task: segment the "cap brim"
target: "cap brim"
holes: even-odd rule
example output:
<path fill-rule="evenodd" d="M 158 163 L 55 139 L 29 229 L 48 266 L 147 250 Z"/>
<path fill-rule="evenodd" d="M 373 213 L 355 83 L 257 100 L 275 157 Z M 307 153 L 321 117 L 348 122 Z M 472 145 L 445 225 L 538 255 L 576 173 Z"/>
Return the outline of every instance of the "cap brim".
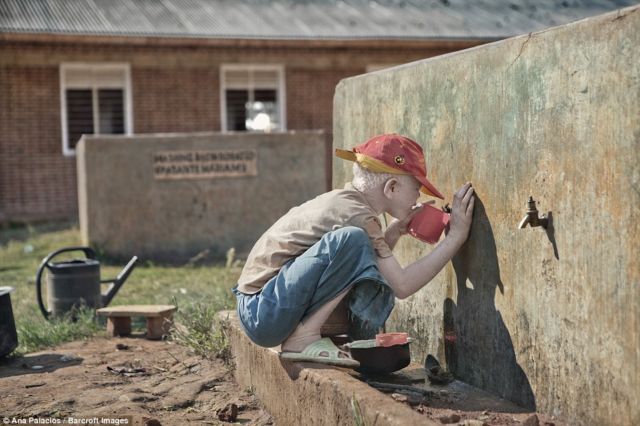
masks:
<path fill-rule="evenodd" d="M 335 149 L 335 155 L 340 158 L 351 161 L 356 161 L 356 153 L 350 150 Z"/>
<path fill-rule="evenodd" d="M 436 189 L 434 185 L 429 182 L 424 176 L 413 176 L 423 185 L 421 189 L 422 192 L 427 194 L 428 195 L 436 197 L 444 200 L 444 196 Z"/>

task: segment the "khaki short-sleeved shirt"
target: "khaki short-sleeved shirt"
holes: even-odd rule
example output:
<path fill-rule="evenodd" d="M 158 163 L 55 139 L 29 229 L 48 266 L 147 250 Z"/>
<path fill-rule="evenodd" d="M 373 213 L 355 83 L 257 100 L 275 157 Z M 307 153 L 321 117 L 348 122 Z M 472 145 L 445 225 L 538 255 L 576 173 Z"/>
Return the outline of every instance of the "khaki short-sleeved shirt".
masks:
<path fill-rule="evenodd" d="M 372 245 L 378 257 L 390 257 L 392 253 L 384 238 L 382 227 L 376 213 L 361 193 L 348 183 L 345 188 L 331 191 L 293 208 L 272 225 L 260 238 L 251 250 L 238 282 L 238 291 L 247 294 L 257 293 L 267 281 L 277 274 L 281 267 L 290 260 L 302 254 L 328 232 L 347 226 L 355 226 L 364 229 L 371 238 Z"/>

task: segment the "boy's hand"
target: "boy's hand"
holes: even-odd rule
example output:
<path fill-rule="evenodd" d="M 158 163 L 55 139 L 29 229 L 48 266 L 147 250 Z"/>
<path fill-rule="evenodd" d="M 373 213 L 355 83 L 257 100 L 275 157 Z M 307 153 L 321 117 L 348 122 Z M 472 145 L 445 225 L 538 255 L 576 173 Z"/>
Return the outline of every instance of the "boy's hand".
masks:
<path fill-rule="evenodd" d="M 436 246 L 430 253 L 405 267 L 400 265 L 394 256 L 390 256 L 383 258 L 377 257 L 378 268 L 393 290 L 396 297 L 403 299 L 413 294 L 422 288 L 432 280 L 452 258 L 467 239 L 472 220 L 474 204 L 474 191 L 470 183 L 466 183 L 454 194 L 449 231 L 445 240 Z"/>
<path fill-rule="evenodd" d="M 469 182 L 458 189 L 453 198 L 452 212 L 450 218 L 449 232 L 446 237 L 450 238 L 460 245 L 462 245 L 467 239 L 472 220 L 475 196 L 474 198 L 474 190 L 470 182 Z"/>

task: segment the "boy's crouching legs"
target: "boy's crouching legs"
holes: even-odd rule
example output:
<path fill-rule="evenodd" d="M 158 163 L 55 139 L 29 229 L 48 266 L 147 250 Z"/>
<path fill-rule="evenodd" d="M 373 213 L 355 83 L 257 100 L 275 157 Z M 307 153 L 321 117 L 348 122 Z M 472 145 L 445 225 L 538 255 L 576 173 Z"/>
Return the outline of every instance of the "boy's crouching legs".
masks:
<path fill-rule="evenodd" d="M 300 352 L 310 344 L 321 338 L 320 330 L 323 325 L 337 306 L 348 293 L 350 289 L 346 289 L 333 299 L 324 305 L 299 324 L 290 336 L 283 342 L 281 347 L 282 351 L 295 352 Z"/>
<path fill-rule="evenodd" d="M 345 227 L 327 233 L 315 244 L 302 254 L 284 265 L 275 277 L 267 282 L 260 293 L 249 295 L 238 294 L 238 314 L 248 336 L 259 346 L 273 347 L 280 344 L 283 358 L 295 360 L 308 360 L 328 357 L 325 363 L 346 366 L 353 366 L 348 354 L 341 352 L 327 339 L 321 339 L 321 328 L 339 304 L 353 290 L 359 297 L 349 301 L 350 311 L 364 320 L 377 324 L 375 316 L 380 316 L 373 296 L 378 293 L 377 284 L 383 281 L 377 270 L 375 254 L 368 234 L 362 228 Z M 373 292 L 361 292 L 367 283 L 373 283 Z M 374 306 L 374 319 L 368 311 L 369 306 Z M 382 320 L 386 319 L 387 312 Z"/>
<path fill-rule="evenodd" d="M 370 244 L 368 236 L 363 229 L 355 227 L 345 227 L 329 233 L 323 237 L 321 245 L 329 246 L 327 251 L 331 260 L 333 270 L 327 272 L 328 281 L 321 284 L 328 286 L 344 287 L 345 281 L 349 282 L 354 278 L 345 276 L 341 270 L 348 270 L 353 269 L 348 260 L 350 256 L 362 250 L 370 250 Z M 349 292 L 352 288 L 348 287 L 340 292 L 301 321 L 292 333 L 282 344 L 282 351 L 297 352 L 304 350 L 310 344 L 321 338 L 321 328 L 335 309 Z"/>

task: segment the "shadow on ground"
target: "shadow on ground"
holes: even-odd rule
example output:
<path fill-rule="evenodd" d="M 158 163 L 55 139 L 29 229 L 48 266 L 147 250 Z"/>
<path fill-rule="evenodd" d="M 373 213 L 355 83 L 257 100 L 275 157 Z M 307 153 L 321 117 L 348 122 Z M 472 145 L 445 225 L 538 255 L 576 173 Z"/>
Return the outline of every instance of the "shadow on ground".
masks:
<path fill-rule="evenodd" d="M 83 359 L 79 357 L 69 355 L 53 354 L 45 354 L 26 355 L 22 357 L 12 357 L 0 360 L 0 378 L 33 374 L 39 374 L 52 372 L 62 368 L 78 365 L 82 363 Z"/>

